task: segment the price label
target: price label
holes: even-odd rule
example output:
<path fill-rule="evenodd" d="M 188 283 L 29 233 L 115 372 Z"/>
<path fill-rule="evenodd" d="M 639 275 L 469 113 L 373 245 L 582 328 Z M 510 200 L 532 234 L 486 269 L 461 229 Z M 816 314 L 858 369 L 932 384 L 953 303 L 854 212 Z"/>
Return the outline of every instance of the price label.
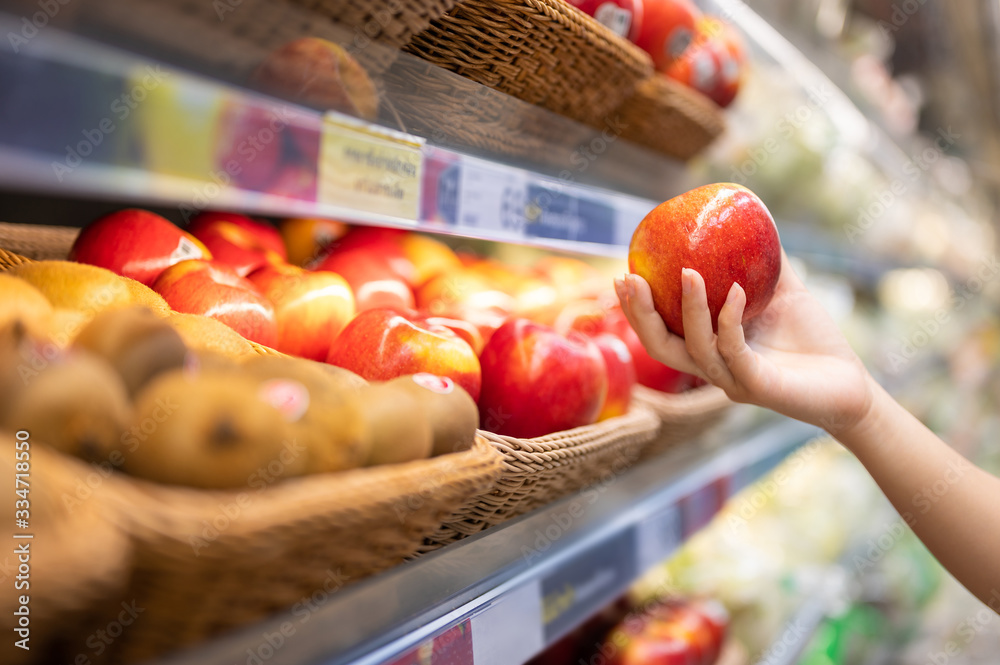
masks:
<path fill-rule="evenodd" d="M 671 505 L 637 524 L 637 538 L 636 557 L 638 570 L 641 574 L 664 560 L 673 553 L 683 540 L 681 516 L 677 505 Z"/>
<path fill-rule="evenodd" d="M 324 120 L 319 167 L 318 201 L 416 221 L 419 211 L 423 164 L 421 150 L 422 140 L 408 135 L 377 127 L 337 114 L 328 114 Z"/>

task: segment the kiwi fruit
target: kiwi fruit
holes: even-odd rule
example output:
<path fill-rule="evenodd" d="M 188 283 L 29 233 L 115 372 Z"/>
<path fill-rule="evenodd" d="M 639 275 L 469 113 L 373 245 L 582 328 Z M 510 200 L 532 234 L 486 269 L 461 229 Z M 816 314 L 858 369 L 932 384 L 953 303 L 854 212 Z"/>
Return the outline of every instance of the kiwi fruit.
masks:
<path fill-rule="evenodd" d="M 259 355 L 245 361 L 241 367 L 247 375 L 261 382 L 261 393 L 287 405 L 286 413 L 294 440 L 305 447 L 308 453 L 308 473 L 320 473 L 343 471 L 363 466 L 369 457 L 371 446 L 369 427 L 354 390 L 344 388 L 340 380 L 323 370 L 323 365 L 314 361 L 286 356 Z M 289 398 L 296 400 L 294 384 L 302 386 L 306 392 L 297 396 L 299 405 L 291 404 Z"/>
<path fill-rule="evenodd" d="M 425 374 L 400 377 L 390 382 L 409 392 L 420 404 L 421 409 L 430 422 L 433 434 L 433 456 L 466 450 L 472 446 L 479 423 L 479 413 L 476 403 L 466 391 L 452 381 Z"/>
<path fill-rule="evenodd" d="M 35 355 L 36 364 L 26 361 L 23 356 L 13 374 L 7 373 L 5 398 L 0 406 L 0 427 L 30 432 L 32 439 L 43 442 L 63 452 L 91 461 L 102 461 L 119 446 L 132 412 L 126 389 L 121 377 L 101 358 L 83 350 L 57 355 Z"/>
<path fill-rule="evenodd" d="M 195 376 L 183 370 L 168 371 L 155 378 L 136 396 L 134 424 L 125 438 L 123 470 L 133 475 L 157 482 L 205 488 L 229 489 L 262 486 L 305 473 L 308 457 L 303 447 L 296 441 L 284 414 L 259 396 L 259 383 L 250 380 L 238 370 L 205 369 Z"/>
<path fill-rule="evenodd" d="M 182 313 L 173 313 L 165 319 L 176 329 L 189 349 L 213 351 L 237 359 L 249 358 L 258 355 L 251 344 L 243 337 L 233 329 L 217 320 L 203 315 Z"/>
<path fill-rule="evenodd" d="M 177 331 L 148 308 L 143 306 L 134 306 L 128 308 L 106 311 L 97 314 L 75 339 L 73 347 L 85 349 L 103 358 L 120 373 L 130 395 L 134 396 L 153 376 L 168 370 L 183 367 L 188 349 Z"/>
<path fill-rule="evenodd" d="M 401 463 L 430 457 L 433 447 L 433 430 L 420 401 L 409 388 L 400 385 L 401 381 L 397 379 L 389 382 L 372 384 L 357 391 L 364 418 L 369 425 L 372 443 L 367 466 Z"/>
<path fill-rule="evenodd" d="M 354 392 L 370 384 L 367 380 L 350 370 L 326 363 L 316 363 L 317 367 L 331 378 L 340 388 Z"/>

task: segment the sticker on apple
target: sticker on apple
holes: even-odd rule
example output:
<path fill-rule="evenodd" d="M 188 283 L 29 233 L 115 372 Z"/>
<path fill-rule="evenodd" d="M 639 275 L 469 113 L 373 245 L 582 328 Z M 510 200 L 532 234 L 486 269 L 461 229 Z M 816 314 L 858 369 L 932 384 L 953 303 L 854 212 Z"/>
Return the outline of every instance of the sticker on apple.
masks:
<path fill-rule="evenodd" d="M 438 394 L 450 394 L 454 389 L 454 383 L 451 378 L 439 376 L 428 373 L 419 373 L 412 375 L 413 381 L 419 385 Z"/>
<path fill-rule="evenodd" d="M 632 19 L 632 12 L 619 6 L 613 2 L 605 2 L 598 7 L 594 15 L 595 19 L 620 37 L 627 38 L 630 30 Z"/>
<path fill-rule="evenodd" d="M 281 379 L 273 379 L 263 383 L 259 389 L 258 396 L 262 401 L 277 409 L 288 422 L 296 422 L 305 414 L 309 406 L 310 400 L 309 391 L 304 385 L 296 381 Z"/>
<path fill-rule="evenodd" d="M 194 242 L 190 238 L 182 236 L 179 240 L 178 245 L 170 255 L 170 259 L 174 262 L 179 262 L 184 260 L 204 258 L 204 253 L 200 247 Z"/>

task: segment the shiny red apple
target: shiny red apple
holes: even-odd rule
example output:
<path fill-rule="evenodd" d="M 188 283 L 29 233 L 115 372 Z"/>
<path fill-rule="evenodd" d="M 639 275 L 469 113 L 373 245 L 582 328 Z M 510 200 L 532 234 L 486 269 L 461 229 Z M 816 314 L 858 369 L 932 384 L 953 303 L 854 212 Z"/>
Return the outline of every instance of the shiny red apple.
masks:
<path fill-rule="evenodd" d="M 468 343 L 478 357 L 485 345 L 483 334 L 477 326 L 470 322 L 457 318 L 418 314 L 414 314 L 412 318 L 416 321 L 431 326 L 438 326 L 446 328 Z"/>
<path fill-rule="evenodd" d="M 597 419 L 608 390 L 607 371 L 599 348 L 585 336 L 574 332 L 564 337 L 550 327 L 520 317 L 509 320 L 494 333 L 480 356 L 483 376 L 482 392 L 479 402 L 482 428 L 501 434 L 522 438 L 532 438 L 593 423 Z"/>
<path fill-rule="evenodd" d="M 404 310 L 413 309 L 415 304 L 413 291 L 382 255 L 364 248 L 358 247 L 349 249 L 339 249 L 326 255 L 310 265 L 310 269 L 332 271 L 342 276 L 350 285 L 354 294 L 357 311 L 385 308 Z"/>
<path fill-rule="evenodd" d="M 374 309 L 359 313 L 332 342 L 327 362 L 348 369 L 369 380 L 382 381 L 405 375 L 424 372 L 438 376 L 448 377 L 467 391 L 475 400 L 479 398 L 481 382 L 480 363 L 471 347 L 451 330 L 442 326 L 418 322 L 393 309 Z"/>
<path fill-rule="evenodd" d="M 608 378 L 608 389 L 606 397 L 596 420 L 600 421 L 627 413 L 631 400 L 632 387 L 637 383 L 635 368 L 631 353 L 625 343 L 616 335 L 609 333 L 601 333 L 591 338 L 600 351 L 605 362 Z"/>
<path fill-rule="evenodd" d="M 696 22 L 701 13 L 689 0 L 645 0 L 643 21 L 639 33 L 633 41 L 650 55 L 657 70 L 664 71 L 682 54 L 694 38 Z"/>
<path fill-rule="evenodd" d="M 237 213 L 215 212 L 205 212 L 194 217 L 189 226 L 189 232 L 201 241 L 209 250 L 215 260 L 233 267 L 239 275 L 244 276 L 266 264 L 285 262 L 287 255 L 280 234 L 276 228 Z"/>
<path fill-rule="evenodd" d="M 216 319 L 232 328 L 247 339 L 272 348 L 277 341 L 277 326 L 274 307 L 252 282 L 241 276 L 229 265 L 212 261 L 188 260 L 174 265 L 164 270 L 154 282 L 151 287 L 166 299 L 171 308 L 178 312 L 205 315 Z"/>
<path fill-rule="evenodd" d="M 678 335 L 684 335 L 681 307 L 682 284 L 681 272 L 684 267 L 696 270 L 704 277 L 713 326 L 717 327 L 718 315 L 734 282 L 741 284 L 747 299 L 742 321 L 747 322 L 762 312 L 773 296 L 781 268 L 781 247 L 775 222 L 761 200 L 746 187 L 729 183 L 717 183 L 700 187 L 660 204 L 641 221 L 633 235 L 629 250 L 629 270 L 647 281 L 651 288 L 655 307 L 664 320 L 668 329 Z"/>
<path fill-rule="evenodd" d="M 624 341 L 632 356 L 638 384 L 659 391 L 673 394 L 683 392 L 695 386 L 697 377 L 674 369 L 652 358 L 646 350 L 641 341 L 619 306 L 608 310 L 604 329 L 614 334 Z"/>
<path fill-rule="evenodd" d="M 296 266 L 284 264 L 280 265 L 265 265 L 247 276 L 274 305 L 277 327 L 277 341 L 273 347 L 282 352 L 319 361 L 326 361 L 332 341 L 355 315 L 354 298 L 349 285 L 340 275 L 326 271 L 308 271 Z"/>
<path fill-rule="evenodd" d="M 99 266 L 143 283 L 149 287 L 162 271 L 174 264 L 191 259 L 211 259 L 212 255 L 202 243 L 193 236 L 159 215 L 141 209 L 125 209 L 105 216 L 90 224 L 81 231 L 70 250 L 68 258 L 73 261 Z"/>
<path fill-rule="evenodd" d="M 354 226 L 330 247 L 330 253 L 362 251 L 377 255 L 391 270 L 411 288 L 415 287 L 417 282 L 417 270 L 403 248 L 402 241 L 407 232 L 399 229 L 381 227 L 361 226 Z"/>

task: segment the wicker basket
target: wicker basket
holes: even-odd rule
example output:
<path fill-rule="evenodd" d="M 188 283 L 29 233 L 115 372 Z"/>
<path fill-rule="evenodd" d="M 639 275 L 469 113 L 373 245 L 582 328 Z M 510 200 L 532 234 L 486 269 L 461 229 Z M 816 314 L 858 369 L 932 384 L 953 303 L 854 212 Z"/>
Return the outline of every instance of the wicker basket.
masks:
<path fill-rule="evenodd" d="M 652 412 L 640 406 L 632 409 L 625 415 L 587 426 L 527 440 L 480 431 L 480 435 L 503 455 L 503 471 L 491 492 L 483 494 L 450 517 L 437 532 L 428 538 L 423 551 L 432 550 L 533 510 L 623 471 L 637 461 L 643 448 L 656 436 L 661 422 Z"/>
<path fill-rule="evenodd" d="M 624 138 L 648 148 L 682 160 L 691 159 L 725 130 L 725 118 L 720 107 L 703 95 L 665 76 L 654 75 L 642 82 L 631 97 L 624 101 L 617 111 L 621 123 L 625 128 L 622 134 Z"/>
<path fill-rule="evenodd" d="M 640 82 L 652 74 L 652 64 L 647 54 L 562 0 L 464 0 L 412 40 L 406 49 L 432 63 L 527 102 L 591 125 L 599 124 L 626 99 Z"/>
<path fill-rule="evenodd" d="M 78 228 L 29 224 L 0 223 L 0 265 L 6 267 L 26 262 L 26 259 L 37 260 L 62 260 L 66 258 L 72 245 L 80 231 Z"/>
<path fill-rule="evenodd" d="M 642 386 L 636 386 L 633 390 L 633 401 L 657 415 L 661 423 L 658 433 L 642 451 L 642 458 L 646 459 L 663 453 L 682 443 L 698 436 L 719 421 L 728 408 L 733 404 L 721 389 L 713 386 L 705 386 L 677 394 L 669 394 Z"/>
<path fill-rule="evenodd" d="M 444 518 L 490 488 L 501 471 L 502 458 L 484 439 L 478 438 L 470 450 L 415 462 L 298 478 L 266 487 L 211 492 L 149 483 L 111 471 L 57 526 L 36 535 L 45 542 L 32 581 L 32 614 L 40 629 L 32 642 L 49 662 L 71 662 L 76 653 L 92 650 L 84 642 L 121 612 L 121 602 L 139 609 L 142 615 L 116 639 L 99 662 L 138 662 L 252 622 L 301 602 L 316 606 L 342 586 L 398 564 L 413 555 Z M 33 472 L 40 478 L 60 480 L 44 485 L 57 507 L 97 474 L 92 466 L 50 450 L 35 442 L 32 449 Z"/>
<path fill-rule="evenodd" d="M 434 20 L 442 16 L 456 4 L 457 0 L 285 0 L 291 3 L 305 7 L 335 23 L 349 27 L 368 39 L 398 48 L 406 47 L 414 36 L 428 28 Z"/>

